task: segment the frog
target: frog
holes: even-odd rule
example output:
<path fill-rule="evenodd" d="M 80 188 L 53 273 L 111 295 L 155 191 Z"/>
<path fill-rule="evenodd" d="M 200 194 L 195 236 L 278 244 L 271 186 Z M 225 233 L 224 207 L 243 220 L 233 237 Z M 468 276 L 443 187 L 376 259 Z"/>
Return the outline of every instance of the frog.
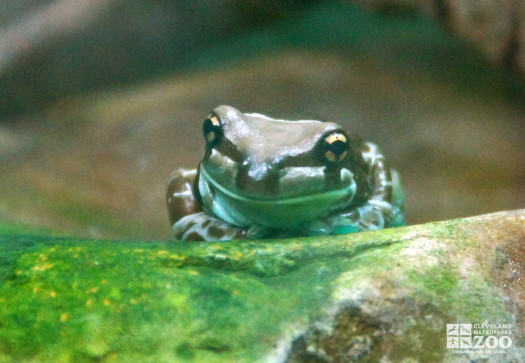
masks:
<path fill-rule="evenodd" d="M 203 122 L 202 129 L 205 144 L 203 156 L 196 169 L 177 168 L 167 180 L 166 198 L 170 224 L 176 239 L 188 241 L 220 241 L 301 236 L 337 235 L 405 225 L 404 210 L 404 193 L 399 174 L 389 167 L 380 148 L 374 143 L 366 141 L 356 134 L 346 132 L 341 126 L 334 122 L 314 120 L 299 120 L 293 121 L 271 118 L 259 113 L 243 113 L 232 106 L 222 105 L 215 108 Z"/>

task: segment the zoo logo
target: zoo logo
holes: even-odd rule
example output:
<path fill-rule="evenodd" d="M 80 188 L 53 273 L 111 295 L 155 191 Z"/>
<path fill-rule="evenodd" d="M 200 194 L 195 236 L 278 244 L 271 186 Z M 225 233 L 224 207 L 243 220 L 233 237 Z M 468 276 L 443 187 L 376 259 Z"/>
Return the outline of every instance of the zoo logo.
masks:
<path fill-rule="evenodd" d="M 512 339 L 506 335 L 501 336 L 489 335 L 490 336 L 482 335 L 472 335 L 472 324 L 447 324 L 446 330 L 447 340 L 447 348 L 456 349 L 504 349 L 509 348 L 512 344 Z"/>

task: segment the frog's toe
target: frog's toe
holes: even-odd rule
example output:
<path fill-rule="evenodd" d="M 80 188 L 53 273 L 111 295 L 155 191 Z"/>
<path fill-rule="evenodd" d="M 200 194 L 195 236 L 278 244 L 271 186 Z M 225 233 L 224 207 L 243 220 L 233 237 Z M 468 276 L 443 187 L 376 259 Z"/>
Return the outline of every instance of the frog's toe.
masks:
<path fill-rule="evenodd" d="M 205 241 L 205 233 L 203 233 L 205 230 L 205 213 L 197 213 L 188 215 L 180 219 L 175 223 L 173 224 L 172 229 L 174 233 L 176 238 L 188 241 Z"/>
<path fill-rule="evenodd" d="M 347 225 L 340 225 L 333 228 L 332 234 L 336 235 L 340 235 L 354 233 L 362 231 L 362 229 L 358 226 L 357 226 L 349 224 Z"/>
<path fill-rule="evenodd" d="M 394 227 L 404 226 L 408 224 L 407 223 L 405 219 L 404 211 L 402 207 L 397 207 L 397 206 L 393 208 L 393 212 L 391 222 L 391 226 Z"/>
<path fill-rule="evenodd" d="M 379 209 L 369 206 L 364 206 L 358 208 L 360 215 L 359 223 L 363 230 L 376 230 L 381 229 L 385 227 L 385 218 L 383 213 Z"/>
<path fill-rule="evenodd" d="M 372 205 L 363 205 L 365 206 L 358 207 L 344 214 L 332 216 L 326 220 L 327 224 L 331 227 L 330 232 L 332 234 L 348 234 L 362 231 L 375 230 L 385 228 L 387 222 L 383 213 L 382 210 Z"/>
<path fill-rule="evenodd" d="M 329 235 L 332 231 L 332 226 L 331 228 L 330 224 L 325 221 L 318 219 L 319 220 L 314 220 L 310 222 L 303 226 L 303 230 L 304 230 L 306 235 L 311 236 Z"/>
<path fill-rule="evenodd" d="M 246 234 L 246 238 L 249 239 L 259 239 L 264 238 L 272 234 L 272 230 L 270 228 L 260 225 L 252 225 L 247 229 Z"/>

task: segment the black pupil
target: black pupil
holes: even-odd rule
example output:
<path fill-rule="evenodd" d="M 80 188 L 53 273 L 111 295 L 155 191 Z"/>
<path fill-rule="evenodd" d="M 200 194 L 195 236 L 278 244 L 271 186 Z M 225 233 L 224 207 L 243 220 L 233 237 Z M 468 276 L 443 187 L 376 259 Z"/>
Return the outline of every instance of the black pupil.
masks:
<path fill-rule="evenodd" d="M 213 132 L 215 132 L 215 127 L 213 123 L 210 119 L 206 119 L 203 125 L 203 131 L 205 135 L 207 135 Z"/>
<path fill-rule="evenodd" d="M 328 144 L 328 150 L 332 152 L 337 155 L 340 155 L 346 151 L 347 147 L 345 142 L 341 140 L 337 140 L 330 144 Z"/>

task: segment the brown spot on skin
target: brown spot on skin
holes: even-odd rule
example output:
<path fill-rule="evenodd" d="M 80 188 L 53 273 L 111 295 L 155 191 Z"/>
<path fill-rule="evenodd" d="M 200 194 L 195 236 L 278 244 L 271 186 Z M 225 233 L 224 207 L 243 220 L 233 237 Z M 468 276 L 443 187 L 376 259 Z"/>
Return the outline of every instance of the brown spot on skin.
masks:
<path fill-rule="evenodd" d="M 185 236 L 184 240 L 187 241 L 204 241 L 204 239 L 198 232 L 194 231 L 189 234 Z"/>
<path fill-rule="evenodd" d="M 178 169 L 172 174 L 168 183 L 166 198 L 170 223 L 173 224 L 185 216 L 200 212 L 201 210 L 200 206 L 193 197 L 193 190 L 192 185 L 194 177 L 194 174 L 188 174 L 186 169 Z"/>
<path fill-rule="evenodd" d="M 216 226 L 211 225 L 213 226 L 208 227 L 207 233 L 211 238 L 219 240 L 220 238 L 224 236 L 224 233 L 222 229 Z"/>
<path fill-rule="evenodd" d="M 390 184 L 388 184 L 391 180 L 390 170 L 388 167 L 386 162 L 382 156 L 378 155 L 375 163 L 371 166 L 370 173 L 372 193 L 370 199 L 383 200 L 391 203 L 392 197 L 392 188 Z"/>
<path fill-rule="evenodd" d="M 197 222 L 195 220 L 191 219 L 188 223 L 186 228 L 188 228 L 188 229 L 195 225 Z"/>

